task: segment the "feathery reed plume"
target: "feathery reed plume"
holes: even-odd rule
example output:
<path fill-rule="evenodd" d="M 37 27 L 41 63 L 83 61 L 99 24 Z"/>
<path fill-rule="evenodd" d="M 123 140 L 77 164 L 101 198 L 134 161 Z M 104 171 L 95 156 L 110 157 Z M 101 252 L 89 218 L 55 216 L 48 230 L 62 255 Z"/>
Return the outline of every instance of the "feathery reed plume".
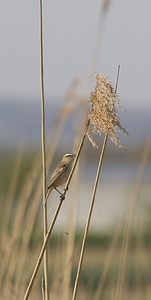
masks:
<path fill-rule="evenodd" d="M 90 101 L 92 105 L 88 115 L 92 126 L 87 135 L 89 139 L 93 146 L 97 147 L 97 146 L 90 134 L 90 132 L 99 133 L 100 135 L 103 131 L 103 133 L 108 134 L 108 136 L 112 141 L 114 143 L 121 148 L 123 148 L 123 147 L 120 142 L 117 132 L 119 131 L 119 132 L 127 134 L 127 131 L 121 126 L 120 122 L 120 118 L 117 111 L 116 107 L 116 103 L 121 109 L 119 102 L 118 96 L 114 88 L 106 76 L 102 74 L 96 73 L 96 79 L 97 81 L 95 89 L 91 94 L 90 99 Z"/>

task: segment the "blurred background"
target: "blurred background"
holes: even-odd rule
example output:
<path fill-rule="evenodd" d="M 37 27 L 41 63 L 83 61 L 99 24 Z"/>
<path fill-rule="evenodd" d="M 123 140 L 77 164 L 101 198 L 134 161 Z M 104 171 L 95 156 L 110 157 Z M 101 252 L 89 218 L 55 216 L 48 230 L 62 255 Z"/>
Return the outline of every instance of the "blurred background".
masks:
<path fill-rule="evenodd" d="M 116 184 L 121 180 L 125 183 L 134 180 L 137 172 L 137 167 L 144 144 L 151 131 L 150 115 L 151 111 L 150 90 L 150 74 L 151 62 L 150 57 L 151 49 L 150 34 L 151 36 L 150 15 L 151 5 L 149 1 L 122 1 L 118 0 L 110 1 L 79 1 L 73 2 L 67 1 L 45 1 L 43 9 L 44 53 L 44 72 L 46 116 L 46 131 L 49 136 L 57 114 L 67 101 L 72 84 L 77 80 L 76 87 L 81 98 L 85 97 L 86 104 L 95 85 L 94 72 L 101 72 L 108 76 L 109 80 L 114 84 L 116 79 L 117 67 L 120 63 L 121 68 L 118 89 L 119 99 L 126 112 L 118 112 L 122 118 L 122 124 L 129 133 L 129 137 L 120 137 L 126 150 L 122 154 L 114 145 L 110 144 L 109 149 L 110 155 L 120 157 L 109 164 L 110 171 L 106 174 L 107 178 L 112 177 L 111 182 L 116 179 Z M 28 1 L 21 2 L 16 0 L 12 3 L 7 0 L 1 4 L 0 15 L 0 35 L 1 39 L 0 72 L 1 83 L 0 94 L 0 142 L 1 153 L 17 149 L 24 141 L 24 148 L 40 147 L 41 139 L 41 119 L 39 59 L 39 3 Z M 71 151 L 72 134 L 71 129 L 71 116 L 62 135 L 59 148 L 60 154 Z M 150 180 L 150 170 L 148 168 L 147 179 Z M 72 96 L 72 102 L 77 100 Z M 3 178 L 3 170 L 1 175 Z"/>
<path fill-rule="evenodd" d="M 146 0 L 142 1 L 132 0 L 96 0 L 56 1 L 44 1 L 43 10 L 44 75 L 46 122 L 47 174 L 50 174 L 64 153 L 76 151 L 82 134 L 90 95 L 95 87 L 95 72 L 104 73 L 115 86 L 118 65 L 120 65 L 120 75 L 118 85 L 118 92 L 120 103 L 124 110 L 119 111 L 122 126 L 128 131 L 128 136 L 118 135 L 125 149 L 121 150 L 108 140 L 104 159 L 91 222 L 91 229 L 93 233 L 88 244 L 88 255 L 82 279 L 83 299 L 87 299 L 87 289 L 90 285 L 88 274 L 94 275 L 91 279 L 92 291 L 91 300 L 99 280 L 98 265 L 100 258 L 99 247 L 102 247 L 101 266 L 101 273 L 104 267 L 104 256 L 109 262 L 106 250 L 114 239 L 115 247 L 110 261 L 109 288 L 106 295 L 113 289 L 114 299 L 149 299 L 151 293 L 150 286 L 151 276 L 149 260 L 150 256 L 151 237 L 150 233 L 151 191 L 151 120 L 150 74 L 151 64 L 150 54 L 151 50 L 151 24 L 150 20 L 151 2 Z M 0 195 L 1 215 L 0 222 L 1 254 L 3 258 L 6 252 L 2 267 L 3 298 L 8 299 L 7 292 L 19 288 L 18 295 L 23 295 L 27 280 L 32 272 L 30 262 L 22 281 L 24 285 L 20 285 L 20 281 L 21 265 L 9 265 L 10 278 L 5 278 L 9 258 L 14 256 L 20 258 L 24 257 L 24 265 L 31 252 L 35 258 L 35 247 L 38 254 L 41 244 L 43 223 L 42 218 L 42 188 L 41 177 L 42 173 L 41 150 L 41 114 L 39 48 L 39 2 L 35 1 L 4 0 L 0 5 L 0 129 Z M 63 232 L 63 241 L 68 241 L 67 237 L 75 228 L 82 231 L 87 218 L 93 186 L 103 139 L 103 136 L 93 136 L 100 148 L 94 149 L 88 140 L 85 142 L 77 169 L 65 202 L 55 225 L 55 230 Z M 129 237 L 125 249 L 130 244 L 130 252 L 128 268 L 126 274 L 128 290 L 124 289 L 122 298 L 118 289 L 118 273 L 119 256 L 122 260 L 123 241 L 127 233 Z M 48 202 L 48 216 L 51 220 L 58 201 L 58 195 L 54 190 L 52 194 L 53 201 Z M 53 299 L 68 299 L 61 290 L 60 295 L 56 294 Z M 89 265 L 92 258 L 96 257 L 94 265 Z M 99 298 L 96 293 L 95 300 L 112 298 Z M 79 234 L 75 239 L 79 244 Z M 39 295 L 35 287 L 34 295 Z M 23 241 L 19 246 L 16 241 Z M 12 254 L 10 245 L 14 246 Z M 56 270 L 52 261 L 52 269 Z M 113 232 L 118 227 L 117 234 Z M 39 283 L 41 278 L 39 274 Z"/>

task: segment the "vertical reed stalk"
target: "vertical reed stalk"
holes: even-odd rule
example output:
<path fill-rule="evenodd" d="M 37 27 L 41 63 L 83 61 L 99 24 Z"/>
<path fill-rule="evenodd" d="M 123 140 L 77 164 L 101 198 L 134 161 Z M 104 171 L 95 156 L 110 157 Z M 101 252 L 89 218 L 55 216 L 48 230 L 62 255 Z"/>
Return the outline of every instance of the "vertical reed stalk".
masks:
<path fill-rule="evenodd" d="M 43 176 L 43 212 L 44 232 L 44 240 L 45 240 L 47 232 L 47 205 L 45 204 L 46 192 L 46 159 L 45 140 L 45 110 L 44 91 L 44 75 L 43 68 L 44 70 L 43 63 L 43 5 L 42 0 L 40 0 L 40 77 L 41 97 L 41 103 L 42 121 L 41 125 L 42 143 L 42 156 Z M 48 250 L 46 246 L 44 257 L 44 294 L 45 300 L 49 300 L 49 292 L 48 273 Z"/>
<path fill-rule="evenodd" d="M 87 220 L 84 234 L 82 244 L 80 256 L 79 261 L 78 268 L 75 281 L 73 293 L 72 300 L 75 300 L 76 298 L 78 285 L 79 279 L 80 274 L 83 260 L 85 247 L 87 237 L 90 223 L 92 213 L 95 199 L 97 187 L 98 186 L 98 182 L 100 174 L 102 164 L 107 140 L 108 135 L 106 134 L 104 138 L 104 140 L 101 153 L 96 176 L 94 184 L 94 186 L 91 200 L 90 207 Z"/>

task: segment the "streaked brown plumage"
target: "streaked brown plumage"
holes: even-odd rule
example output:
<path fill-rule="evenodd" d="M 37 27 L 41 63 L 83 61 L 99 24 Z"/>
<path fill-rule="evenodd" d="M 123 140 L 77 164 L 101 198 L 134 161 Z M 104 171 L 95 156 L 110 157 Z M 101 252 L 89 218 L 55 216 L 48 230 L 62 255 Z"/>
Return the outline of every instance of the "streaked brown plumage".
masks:
<path fill-rule="evenodd" d="M 47 184 L 47 191 L 50 193 L 53 189 L 54 188 L 58 188 L 56 187 L 63 186 L 65 184 L 70 173 L 75 156 L 75 154 L 71 153 L 69 154 L 65 154 L 62 159 L 61 161 L 52 174 Z"/>

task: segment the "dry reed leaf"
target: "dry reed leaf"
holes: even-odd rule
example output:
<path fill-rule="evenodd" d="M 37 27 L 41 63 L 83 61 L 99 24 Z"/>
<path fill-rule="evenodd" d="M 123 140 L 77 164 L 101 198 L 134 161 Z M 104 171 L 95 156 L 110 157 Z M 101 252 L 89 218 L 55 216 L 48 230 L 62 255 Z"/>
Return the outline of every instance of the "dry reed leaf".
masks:
<path fill-rule="evenodd" d="M 117 132 L 127 134 L 127 131 L 121 126 L 120 121 L 121 120 L 118 114 L 118 112 L 116 108 L 116 104 L 121 109 L 120 104 L 117 93 L 116 92 L 114 88 L 106 76 L 102 74 L 96 73 L 96 81 L 97 79 L 95 90 L 91 93 L 90 100 L 91 104 L 91 108 L 88 115 L 92 126 L 91 131 L 97 133 L 101 134 L 102 132 L 108 135 L 112 142 L 120 148 L 124 148 L 123 147 L 120 142 Z M 88 133 L 88 137 L 93 146 L 94 146 L 94 140 L 92 144 L 92 137 L 90 137 L 90 130 Z"/>

